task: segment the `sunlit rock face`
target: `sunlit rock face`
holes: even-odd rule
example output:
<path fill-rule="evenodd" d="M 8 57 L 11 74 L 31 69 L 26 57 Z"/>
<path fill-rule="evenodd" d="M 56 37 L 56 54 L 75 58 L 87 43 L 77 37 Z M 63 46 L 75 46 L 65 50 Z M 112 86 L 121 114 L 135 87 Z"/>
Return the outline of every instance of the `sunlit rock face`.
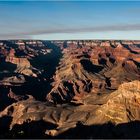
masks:
<path fill-rule="evenodd" d="M 140 93 L 140 41 L 94 40 L 52 41 L 26 40 L 17 40 L 15 41 L 0 41 L 0 121 L 0 133 L 0 138 L 10 137 L 15 138 L 26 138 L 32 138 L 33 135 L 36 138 L 56 138 L 61 136 L 65 136 L 65 138 L 109 138 L 105 136 L 113 138 L 117 137 L 122 138 L 127 138 L 130 136 L 136 136 L 132 138 L 140 137 L 136 129 L 132 126 L 133 131 L 129 130 L 127 126 L 136 121 L 140 121 L 139 99 Z"/>
<path fill-rule="evenodd" d="M 45 67 L 44 61 L 46 58 L 44 57 L 51 53 L 51 49 L 48 49 L 48 48 L 45 43 L 41 41 L 23 40 L 8 40 L 6 41 L 0 41 L 0 94 L 1 98 L 0 109 L 1 110 L 7 105 L 13 102 L 26 99 L 26 94 L 33 94 L 37 96 L 35 92 L 33 91 L 38 91 L 40 83 L 45 81 L 46 80 L 43 74 L 44 69 L 43 69 L 39 66 L 43 64 L 43 68 Z M 40 62 L 40 57 L 42 58 L 43 57 Z"/>
<path fill-rule="evenodd" d="M 24 76 L 26 76 L 37 77 L 37 73 L 33 72 L 33 68 L 29 60 L 33 58 L 27 55 L 30 54 L 35 55 L 36 50 L 35 49 L 32 53 L 31 50 L 29 53 L 28 47 L 25 42 L 21 41 L 3 41 L 2 46 L 0 48 L 0 52 L 1 56 L 0 61 L 0 65 L 2 73 L 1 80 L 1 84 L 3 83 L 5 85 L 11 85 L 13 82 L 13 87 L 14 85 L 14 83 L 21 83 L 21 84 L 25 82 L 25 80 Z M 19 77 L 23 77 L 24 78 L 19 78 Z M 21 80 L 20 81 L 20 82 L 17 81 Z M 8 82 L 9 80 L 9 84 Z"/>
<path fill-rule="evenodd" d="M 140 49 L 137 43 L 129 41 L 69 41 L 63 44 L 64 48 L 63 49 L 63 57 L 60 62 L 60 64 L 56 71 L 54 78 L 53 87 L 51 91 L 47 96 L 46 99 L 51 102 L 61 103 L 68 102 L 74 100 L 79 100 L 90 94 L 107 93 L 117 89 L 120 84 L 124 82 L 128 82 L 134 80 L 140 80 Z"/>
<path fill-rule="evenodd" d="M 36 101 L 36 100 L 31 97 L 28 99 L 24 101 L 20 101 L 9 106 L 3 111 L 0 114 L 0 118 L 6 117 L 7 116 L 12 117 L 12 121 L 8 124 L 11 131 L 14 130 L 17 125 L 18 125 L 19 129 L 23 128 L 22 130 L 26 132 L 22 126 L 26 124 L 35 123 L 42 121 L 48 125 L 43 125 L 39 126 L 42 131 L 42 127 L 44 131 L 44 137 L 52 136 L 52 137 L 61 135 L 62 134 L 72 128 L 77 128 L 79 123 L 84 127 L 98 125 L 103 125 L 108 123 L 109 122 L 117 126 L 120 124 L 127 123 L 140 120 L 140 116 L 139 114 L 140 110 L 139 105 L 140 107 L 140 81 L 135 81 L 131 82 L 125 83 L 119 86 L 118 90 L 117 90 L 113 92 L 109 95 L 101 96 L 96 96 L 96 100 L 92 94 L 89 98 L 85 99 L 86 104 L 80 104 L 78 105 L 74 104 L 70 104 L 56 105 L 56 106 L 43 102 Z M 123 132 L 124 133 L 122 129 L 113 133 L 114 132 L 107 130 L 108 131 L 113 135 L 114 133 L 118 134 Z M 36 128 L 32 130 L 30 131 L 34 131 L 30 133 L 32 133 L 38 129 L 36 125 L 35 124 Z M 94 137 L 95 133 L 89 134 L 93 137 Z M 93 101 L 91 102 L 87 102 L 91 100 Z"/>

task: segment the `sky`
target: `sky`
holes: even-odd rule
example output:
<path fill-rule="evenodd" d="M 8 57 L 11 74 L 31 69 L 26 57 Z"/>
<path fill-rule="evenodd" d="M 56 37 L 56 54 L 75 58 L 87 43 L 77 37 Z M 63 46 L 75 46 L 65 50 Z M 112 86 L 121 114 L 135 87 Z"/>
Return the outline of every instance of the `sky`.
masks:
<path fill-rule="evenodd" d="M 14 1 L 0 1 L 0 39 L 31 39 L 54 40 L 59 40 L 82 39 L 125 39 L 140 40 L 140 1 L 30 1 L 28 0 L 24 1 L 18 0 L 20 1 Z"/>

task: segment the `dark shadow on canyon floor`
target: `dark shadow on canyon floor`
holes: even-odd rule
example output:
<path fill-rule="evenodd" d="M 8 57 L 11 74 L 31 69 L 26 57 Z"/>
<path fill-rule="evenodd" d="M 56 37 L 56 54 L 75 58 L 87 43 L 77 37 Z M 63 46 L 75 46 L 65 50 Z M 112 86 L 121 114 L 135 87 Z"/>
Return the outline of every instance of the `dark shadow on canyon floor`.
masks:
<path fill-rule="evenodd" d="M 56 137 L 57 138 L 70 138 L 68 139 L 75 138 L 80 138 L 84 139 L 95 138 L 101 139 L 118 138 L 116 139 L 123 138 L 140 138 L 140 132 L 139 134 L 140 126 L 140 121 L 135 121 L 133 122 L 125 123 L 117 125 L 116 126 L 111 123 L 109 123 L 101 125 L 85 126 L 79 123 L 78 123 L 76 128 L 71 129 Z"/>
<path fill-rule="evenodd" d="M 103 70 L 104 67 L 103 66 L 95 65 L 89 60 L 87 59 L 82 59 L 80 62 L 86 71 L 93 73 L 98 73 Z"/>
<path fill-rule="evenodd" d="M 52 78 L 55 73 L 57 67 L 62 56 L 62 54 L 60 48 L 56 46 L 56 45 L 49 42 L 50 41 L 45 41 L 44 43 L 47 48 L 52 50 L 51 53 L 45 54 L 47 55 L 42 55 L 42 54 L 36 57 L 32 60 L 30 60 L 30 62 L 33 67 L 38 69 L 42 71 L 43 70 L 42 74 L 38 75 L 38 77 L 37 78 L 26 76 L 25 77 L 25 78 L 27 82 L 24 84 L 20 86 L 12 87 L 12 91 L 17 95 L 22 95 L 28 94 L 32 95 L 36 99 L 41 101 L 45 101 L 46 97 L 46 94 L 50 91 L 52 87 L 51 86 L 52 81 L 53 83 L 53 79 Z M 47 80 L 44 80 L 45 79 Z"/>
<path fill-rule="evenodd" d="M 125 123 L 117 125 L 116 126 L 111 123 L 109 123 L 101 125 L 85 126 L 80 123 L 81 122 L 77 123 L 77 127 L 75 128 L 70 129 L 67 131 L 55 137 L 53 137 L 46 135 L 45 134 L 46 129 L 49 130 L 54 129 L 58 126 L 53 124 L 52 124 L 44 122 L 45 121 L 33 121 L 35 122 L 25 123 L 22 125 L 15 125 L 13 129 L 10 131 L 7 130 L 2 128 L 1 130 L 3 130 L 1 134 L 0 132 L 0 138 L 48 138 L 67 139 L 80 138 L 85 139 L 96 138 L 104 139 L 108 139 L 112 138 L 115 139 L 126 138 L 124 139 L 131 138 L 140 138 L 140 132 L 139 134 L 140 126 L 140 121 L 135 121 L 127 123 Z M 6 122 L 5 128 L 7 128 L 7 124 Z M 7 118 L 3 119 L 6 120 Z M 1 119 L 0 122 L 2 121 Z"/>

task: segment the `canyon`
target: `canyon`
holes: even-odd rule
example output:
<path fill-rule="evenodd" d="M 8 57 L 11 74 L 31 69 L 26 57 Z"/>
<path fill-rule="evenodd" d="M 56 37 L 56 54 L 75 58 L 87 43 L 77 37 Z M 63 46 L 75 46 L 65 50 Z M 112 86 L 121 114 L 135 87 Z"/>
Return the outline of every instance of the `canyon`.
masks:
<path fill-rule="evenodd" d="M 53 41 L 29 40 L 7 40 L 5 41 L 0 41 L 0 131 L 0 138 L 140 138 L 138 130 L 140 127 L 140 70 L 140 41 L 131 40 L 68 40 L 64 41 L 58 40 Z"/>

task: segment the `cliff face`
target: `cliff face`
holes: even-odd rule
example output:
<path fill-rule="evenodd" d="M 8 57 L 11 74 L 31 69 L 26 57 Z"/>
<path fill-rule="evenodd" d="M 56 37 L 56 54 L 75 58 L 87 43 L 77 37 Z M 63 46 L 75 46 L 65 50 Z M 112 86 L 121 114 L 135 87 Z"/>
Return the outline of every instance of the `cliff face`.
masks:
<path fill-rule="evenodd" d="M 50 53 L 50 48 L 49 50 L 45 44 L 41 41 L 18 41 L 14 40 L 16 41 L 0 41 L 2 42 L 0 46 L 0 91 L 1 97 L 0 110 L 1 110 L 6 106 L 3 104 L 8 104 L 22 99 L 24 100 L 26 96 L 26 94 L 35 94 L 34 91 L 36 91 L 41 82 L 43 82 L 47 79 L 43 76 L 43 72 L 42 67 L 36 67 L 37 63 L 41 65 L 44 60 L 44 58 L 42 61 L 38 62 L 38 58 L 46 56 Z M 45 67 L 45 66 L 46 65 L 42 66 Z"/>
<path fill-rule="evenodd" d="M 104 138 L 111 135 L 111 138 L 121 137 L 122 138 L 129 138 L 128 135 L 133 138 L 137 137 L 140 138 L 139 132 L 137 132 L 136 127 L 132 126 L 133 131 L 130 129 L 126 130 L 128 124 L 136 121 L 140 121 L 140 70 L 140 52 L 139 41 L 119 41 L 115 40 L 109 41 L 91 40 L 83 41 L 37 41 L 29 40 L 21 41 L 0 41 L 0 68 L 0 130 L 0 138 L 10 137 L 21 138 L 22 136 L 26 138 L 38 138 L 55 138 L 61 136 L 65 136 L 65 138 Z"/>
<path fill-rule="evenodd" d="M 33 66 L 32 61 L 34 61 L 35 57 L 39 56 L 40 55 L 44 55 L 48 54 L 48 50 L 44 44 L 40 41 L 24 41 L 21 40 L 17 41 L 3 41 L 3 45 L 1 46 L 0 47 L 0 61 L 1 69 L 4 71 L 8 71 L 6 72 L 12 73 L 19 74 L 31 77 L 37 77 L 40 72 L 40 71 Z M 16 68 L 14 69 L 7 68 L 11 66 L 10 65 Z"/>
<path fill-rule="evenodd" d="M 129 42 L 118 41 L 120 42 L 106 41 L 102 42 L 99 41 L 92 45 L 91 42 L 80 42 L 69 42 L 64 46 L 68 46 L 63 48 L 63 57 L 61 60 L 60 65 L 57 70 L 54 77 L 54 82 L 52 85 L 53 87 L 50 93 L 46 97 L 48 101 L 61 103 L 68 102 L 72 100 L 79 100 L 85 96 L 89 94 L 107 93 L 112 91 L 118 88 L 121 83 L 131 81 L 136 79 L 140 79 L 140 56 L 139 47 L 134 44 L 133 43 L 129 46 Z"/>
<path fill-rule="evenodd" d="M 75 106 L 74 104 L 66 104 L 54 106 L 54 105 L 49 104 L 37 101 L 31 98 L 28 98 L 30 99 L 24 101 L 20 101 L 9 106 L 2 112 L 0 114 L 0 118 L 2 118 L 6 116 L 12 117 L 12 121 L 8 124 L 12 132 L 13 132 L 14 128 L 18 125 L 19 130 L 17 130 L 13 133 L 19 133 L 16 131 L 26 131 L 22 125 L 29 124 L 29 127 L 32 122 L 44 121 L 44 123 L 47 123 L 47 126 L 42 125 L 41 124 L 40 129 L 44 128 L 44 137 L 52 136 L 56 136 L 59 135 L 72 128 L 77 128 L 79 123 L 82 125 L 83 129 L 87 126 L 102 125 L 109 122 L 117 126 L 120 124 L 127 123 L 133 121 L 140 120 L 140 116 L 139 114 L 140 110 L 139 105 L 140 107 L 140 82 L 138 81 L 132 81 L 134 82 L 125 83 L 120 86 L 119 86 L 118 90 L 115 91 L 108 95 L 107 94 L 103 96 L 96 96 L 96 99 L 93 99 L 93 95 L 90 96 L 88 100 L 92 98 L 92 103 L 89 103 L 82 105 Z M 105 131 L 108 131 L 113 135 L 121 133 L 125 130 L 122 129 L 118 130 L 120 131 L 112 132 L 108 129 Z M 36 128 L 31 130 L 32 135 L 38 128 Z M 94 137 L 95 133 L 91 133 L 89 137 Z M 76 133 L 75 131 L 71 134 Z M 128 134 L 124 134 L 124 136 L 126 135 Z M 19 129 L 22 128 L 21 130 Z"/>

